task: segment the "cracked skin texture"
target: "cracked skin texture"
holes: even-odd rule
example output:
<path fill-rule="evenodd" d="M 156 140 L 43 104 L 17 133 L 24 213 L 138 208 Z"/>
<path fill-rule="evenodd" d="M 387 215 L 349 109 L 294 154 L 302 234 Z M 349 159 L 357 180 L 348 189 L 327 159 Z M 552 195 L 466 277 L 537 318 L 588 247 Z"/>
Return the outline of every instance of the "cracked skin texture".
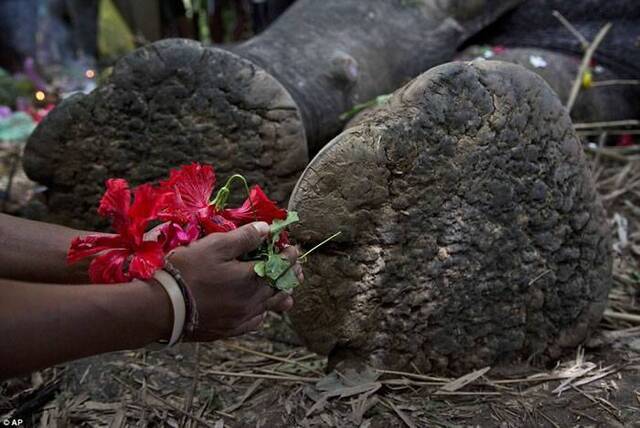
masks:
<path fill-rule="evenodd" d="M 307 246 L 340 229 L 343 235 L 311 257 L 305 269 L 307 282 L 295 292 L 296 304 L 291 316 L 296 331 L 311 350 L 328 355 L 332 367 L 340 362 L 365 362 L 378 367 L 458 374 L 481 367 L 522 361 L 547 364 L 584 341 L 601 318 L 611 281 L 611 257 L 605 214 L 570 119 L 551 88 L 538 76 L 517 65 L 490 61 L 471 63 L 451 63 L 433 68 L 397 91 L 384 107 L 337 137 L 314 158 L 298 182 L 290 200 L 290 208 L 299 211 L 302 221 L 293 231 L 294 238 Z"/>
<path fill-rule="evenodd" d="M 271 197 L 281 202 L 286 201 L 300 172 L 308 161 L 303 125 L 298 109 L 286 90 L 262 69 L 232 53 L 214 48 L 203 48 L 199 43 L 186 40 L 165 40 L 140 49 L 119 61 L 107 83 L 86 96 L 78 95 L 64 102 L 47 117 L 30 138 L 25 151 L 25 169 L 29 177 L 48 186 L 47 203 L 50 211 L 47 220 L 81 228 L 104 229 L 106 222 L 97 216 L 97 206 L 104 189 L 104 181 L 111 177 L 125 177 L 134 185 L 168 176 L 169 168 L 196 161 L 215 165 L 219 182 L 234 173 L 243 173 L 250 183 L 260 183 Z"/>

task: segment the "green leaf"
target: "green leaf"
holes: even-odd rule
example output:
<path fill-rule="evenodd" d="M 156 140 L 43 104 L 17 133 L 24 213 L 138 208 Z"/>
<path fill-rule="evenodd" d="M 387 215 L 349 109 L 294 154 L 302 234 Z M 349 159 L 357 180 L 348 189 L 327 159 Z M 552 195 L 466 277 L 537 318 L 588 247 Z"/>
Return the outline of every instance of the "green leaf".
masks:
<path fill-rule="evenodd" d="M 296 275 L 293 269 L 288 269 L 286 273 L 278 278 L 275 283 L 275 287 L 279 290 L 287 292 L 291 292 L 295 288 L 300 285 Z"/>
<path fill-rule="evenodd" d="M 345 120 L 349 119 L 353 117 L 362 111 L 372 107 L 380 106 L 384 103 L 391 98 L 392 94 L 384 94 L 378 96 L 375 98 L 363 103 L 355 105 L 354 107 L 346 112 L 342 113 L 339 117 L 340 120 Z"/>
<path fill-rule="evenodd" d="M 265 264 L 265 276 L 269 278 L 273 281 L 275 281 L 289 268 L 290 264 L 287 258 L 275 253 L 269 255 L 267 260 Z"/>
<path fill-rule="evenodd" d="M 270 232 L 272 236 L 274 241 L 276 241 L 278 236 L 280 232 L 288 226 L 299 221 L 298 213 L 294 211 L 289 211 L 286 219 L 282 220 L 274 220 L 271 225 Z"/>
<path fill-rule="evenodd" d="M 289 211 L 285 220 L 274 220 L 270 227 L 270 237 L 269 244 L 266 250 L 267 254 L 263 254 L 266 260 L 262 260 L 256 263 L 254 270 L 258 276 L 265 278 L 269 281 L 272 286 L 279 290 L 289 292 L 299 285 L 299 283 L 288 259 L 284 256 L 275 252 L 274 244 L 278 239 L 280 233 L 288 226 L 299 221 L 298 212 Z"/>
<path fill-rule="evenodd" d="M 266 273 L 265 272 L 266 265 L 265 261 L 258 261 L 254 266 L 254 270 L 256 274 L 260 277 L 265 277 Z"/>

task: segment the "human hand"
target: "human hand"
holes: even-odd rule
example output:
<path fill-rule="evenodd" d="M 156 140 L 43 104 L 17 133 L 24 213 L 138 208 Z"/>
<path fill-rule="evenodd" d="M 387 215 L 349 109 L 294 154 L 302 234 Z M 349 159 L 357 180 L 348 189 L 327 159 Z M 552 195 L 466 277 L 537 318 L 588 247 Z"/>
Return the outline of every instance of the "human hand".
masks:
<path fill-rule="evenodd" d="M 186 334 L 185 339 L 191 341 L 210 341 L 240 335 L 258 328 L 265 318 L 267 310 L 286 311 L 292 307 L 293 301 L 290 295 L 275 290 L 255 274 L 254 269 L 255 262 L 241 262 L 237 258 L 256 249 L 269 234 L 269 224 L 262 222 L 255 222 L 226 233 L 214 233 L 194 242 L 187 246 L 176 249 L 169 257 L 170 262 L 180 271 L 194 298 L 199 316 L 198 325 L 193 334 Z M 297 261 L 300 252 L 294 247 L 288 247 L 282 252 L 289 260 L 301 283 L 303 279 L 301 266 Z"/>

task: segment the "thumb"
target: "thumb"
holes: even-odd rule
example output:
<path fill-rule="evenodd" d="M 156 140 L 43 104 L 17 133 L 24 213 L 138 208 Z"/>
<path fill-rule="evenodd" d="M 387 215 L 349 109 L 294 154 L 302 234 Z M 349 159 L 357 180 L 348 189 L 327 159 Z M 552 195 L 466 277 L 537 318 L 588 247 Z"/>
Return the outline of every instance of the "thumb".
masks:
<path fill-rule="evenodd" d="M 243 226 L 239 228 L 223 234 L 221 234 L 224 238 L 224 243 L 229 260 L 235 259 L 242 255 L 255 250 L 269 234 L 270 226 L 265 222 L 255 222 Z"/>

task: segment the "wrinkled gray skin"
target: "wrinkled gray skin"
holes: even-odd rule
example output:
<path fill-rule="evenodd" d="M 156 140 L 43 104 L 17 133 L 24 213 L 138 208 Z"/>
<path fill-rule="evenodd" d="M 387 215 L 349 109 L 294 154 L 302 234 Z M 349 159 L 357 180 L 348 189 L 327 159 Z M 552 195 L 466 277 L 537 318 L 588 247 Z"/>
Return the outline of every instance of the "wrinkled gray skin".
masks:
<path fill-rule="evenodd" d="M 106 221 L 97 216 L 96 210 L 107 179 L 111 177 L 125 177 L 134 185 L 168 176 L 169 169 L 195 161 L 214 165 L 220 182 L 236 172 L 242 172 L 250 183 L 260 184 L 271 197 L 281 201 L 286 199 L 308 157 L 299 113 L 293 101 L 279 83 L 261 69 L 229 52 L 213 48 L 205 49 L 198 43 L 186 40 L 167 40 L 123 58 L 116 67 L 110 81 L 87 96 L 77 96 L 64 102 L 48 115 L 31 137 L 25 151 L 24 168 L 32 178 L 50 187 L 47 203 L 50 210 L 47 220 L 82 228 L 105 229 Z M 236 194 L 245 194 L 240 188 Z"/>
<path fill-rule="evenodd" d="M 560 13 L 589 41 L 593 40 L 598 32 L 609 21 L 612 27 L 595 53 L 594 60 L 599 64 L 604 66 L 621 78 L 637 79 L 640 75 L 640 2 L 636 0 L 525 0 L 521 5 L 504 15 L 497 21 L 467 41 L 467 45 L 502 45 L 508 48 L 521 47 L 543 49 L 579 58 L 585 53 L 579 40 L 551 15 L 554 10 Z"/>
<path fill-rule="evenodd" d="M 594 86 L 587 88 L 581 87 L 571 112 L 571 117 L 575 123 L 601 121 L 613 121 L 640 117 L 640 104 L 634 94 L 636 90 L 634 86 L 624 85 L 614 85 L 612 86 Z M 495 54 L 491 59 L 518 64 L 540 75 L 551 87 L 557 94 L 565 106 L 574 81 L 578 75 L 580 63 L 578 57 L 545 49 L 531 48 L 508 48 L 503 52 Z M 593 81 L 608 81 L 620 78 L 611 69 L 599 66 L 598 71 L 592 70 Z M 462 53 L 458 60 L 474 60 L 480 53 L 481 49 L 469 48 Z M 532 65 L 532 57 L 540 58 L 546 63 L 545 67 Z"/>
<path fill-rule="evenodd" d="M 507 11 L 519 4 L 524 0 L 378 0 L 356 1 L 334 0 L 298 0 L 268 30 L 233 49 L 235 53 L 256 63 L 278 79 L 287 89 L 299 107 L 304 123 L 308 146 L 311 153 L 316 153 L 325 143 L 342 129 L 343 123 L 338 117 L 356 104 L 368 101 L 379 94 L 393 91 L 423 71 L 449 60 L 460 45 Z"/>
<path fill-rule="evenodd" d="M 606 219 L 571 121 L 555 94 L 540 77 L 518 66 L 500 62 L 487 61 L 472 63 L 452 63 L 433 68 L 396 92 L 389 102 L 358 125 L 337 136 L 311 161 L 293 192 L 289 208 L 298 211 L 302 221 L 293 231 L 293 238 L 307 247 L 340 229 L 341 237 L 311 257 L 305 268 L 307 282 L 295 292 L 296 305 L 291 316 L 296 330 L 309 349 L 329 356 L 331 366 L 341 362 L 365 362 L 380 367 L 457 374 L 506 361 L 550 362 L 581 343 L 598 323 L 604 310 L 611 281 L 611 256 Z"/>
<path fill-rule="evenodd" d="M 299 0 L 263 34 L 233 48 L 233 52 L 204 48 L 192 42 L 168 40 L 149 45 L 121 60 L 115 67 L 116 78 L 86 97 L 70 99 L 44 121 L 30 139 L 25 155 L 25 171 L 33 179 L 47 185 L 46 203 L 49 209 L 40 218 L 81 227 L 104 228 L 95 211 L 106 177 L 123 176 L 134 184 L 163 177 L 169 167 L 192 161 L 215 163 L 222 177 L 235 172 L 246 174 L 254 182 L 261 183 L 278 202 L 285 202 L 304 164 L 345 125 L 339 116 L 356 104 L 392 91 L 427 68 L 453 59 L 459 48 L 470 43 L 502 44 L 511 47 L 542 48 L 577 57 L 581 52 L 577 40 L 551 16 L 551 10 L 558 9 L 590 38 L 609 19 L 615 25 L 596 56 L 616 77 L 627 76 L 639 67 L 634 23 L 640 19 L 640 2 L 628 0 L 586 0 L 577 4 L 563 0 L 369 0 L 365 2 L 334 0 Z M 581 121 L 633 118 L 638 110 L 634 88 L 625 87 L 623 97 L 604 97 L 605 104 L 587 107 L 591 115 L 577 116 Z M 554 77 L 571 75 L 572 67 L 565 67 Z M 584 103 L 579 99 L 574 113 L 579 114 Z M 620 118 L 612 114 L 621 111 Z"/>
<path fill-rule="evenodd" d="M 50 213 L 45 219 L 81 227 L 102 228 L 106 225 L 95 212 L 106 178 L 126 177 L 134 184 L 166 176 L 168 168 L 193 161 L 215 164 L 221 180 L 233 173 L 242 173 L 253 183 L 263 185 L 270 196 L 280 202 L 286 202 L 297 178 L 309 160 L 308 152 L 314 153 L 342 129 L 341 114 L 355 104 L 393 90 L 421 72 L 452 57 L 462 43 L 521 0 L 369 0 L 365 2 L 336 0 L 300 0 L 267 30 L 246 43 L 232 48 L 233 52 L 203 47 L 196 43 L 183 40 L 165 40 L 151 44 L 123 58 L 116 64 L 113 77 L 102 87 L 87 96 L 67 100 L 46 118 L 27 143 L 24 166 L 29 177 L 48 186 L 47 203 Z"/>
<path fill-rule="evenodd" d="M 511 62 L 522 65 L 542 76 L 559 95 L 565 104 L 572 85 L 578 73 L 578 69 L 584 50 L 579 40 L 552 15 L 552 11 L 558 11 L 589 41 L 593 40 L 600 29 L 607 23 L 611 23 L 612 27 L 595 52 L 593 60 L 599 67 L 593 70 L 593 81 L 620 79 L 640 79 L 640 1 L 634 0 L 526 0 L 469 40 L 468 45 L 499 45 L 506 48 L 506 52 L 496 55 L 491 59 Z M 574 122 L 595 122 L 640 118 L 640 105 L 637 101 L 640 96 L 640 86 L 634 85 L 601 86 L 581 89 L 571 114 Z M 530 56 L 541 56 L 549 64 L 545 67 L 533 67 Z M 469 49 L 463 52 L 461 59 L 475 56 Z"/>

